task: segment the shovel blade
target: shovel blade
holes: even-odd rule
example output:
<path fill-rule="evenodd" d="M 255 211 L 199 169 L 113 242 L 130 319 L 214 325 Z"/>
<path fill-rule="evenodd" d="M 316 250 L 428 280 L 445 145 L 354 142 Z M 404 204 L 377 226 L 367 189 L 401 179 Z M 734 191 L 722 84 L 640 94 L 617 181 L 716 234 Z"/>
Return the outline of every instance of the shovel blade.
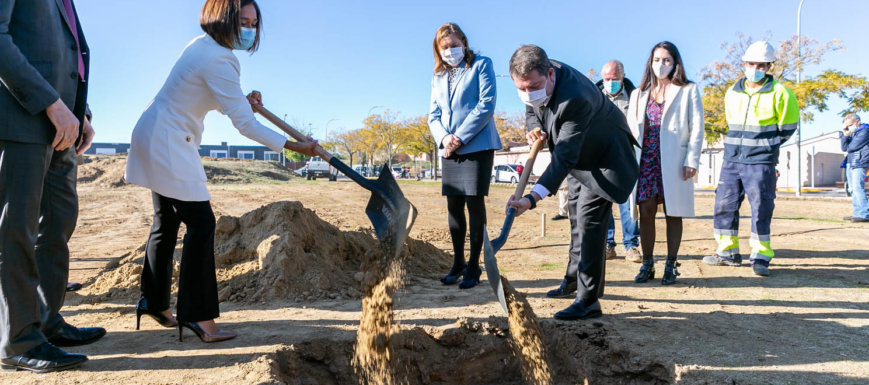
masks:
<path fill-rule="evenodd" d="M 489 239 L 486 226 L 484 226 L 483 240 L 484 264 L 487 276 L 487 279 L 496 295 L 505 313 L 509 315 L 507 307 L 501 278 L 497 264 L 497 260 L 495 256 L 496 251 Z"/>
<path fill-rule="evenodd" d="M 405 197 L 394 178 L 390 170 L 384 166 L 377 181 L 369 181 L 375 185 L 368 189 L 373 192 L 366 208 L 366 213 L 374 228 L 377 238 L 394 252 L 393 258 L 398 255 L 413 225 L 417 215 L 417 210 Z"/>

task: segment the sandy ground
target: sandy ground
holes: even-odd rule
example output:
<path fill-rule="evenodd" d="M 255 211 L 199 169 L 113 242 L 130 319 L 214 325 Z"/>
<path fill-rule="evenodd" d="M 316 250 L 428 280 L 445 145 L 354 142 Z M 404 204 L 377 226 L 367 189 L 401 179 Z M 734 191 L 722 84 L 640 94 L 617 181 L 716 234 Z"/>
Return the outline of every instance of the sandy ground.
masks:
<path fill-rule="evenodd" d="M 754 277 L 749 267 L 709 267 L 699 260 L 714 251 L 712 236 L 712 195 L 696 196 L 697 217 L 685 220 L 679 283 L 665 287 L 658 280 L 645 284 L 632 283 L 640 264 L 626 262 L 620 245 L 617 260 L 608 261 L 602 319 L 577 325 L 553 320 L 552 315 L 570 304 L 570 299 L 546 299 L 544 293 L 559 284 L 567 258 L 569 222 L 546 220 L 546 236 L 541 236 L 541 214 L 555 215 L 556 199 L 546 199 L 536 210 L 517 219 L 510 239 L 498 256 L 501 271 L 519 291 L 527 295 L 546 332 L 574 327 L 607 330 L 608 336 L 599 344 L 584 331 L 577 332 L 576 344 L 617 345 L 635 359 L 662 362 L 675 382 L 705 384 L 869 384 L 869 240 L 866 236 L 867 225 L 842 222 L 852 207 L 847 200 L 804 201 L 779 199 L 776 204 L 772 244 L 776 251 L 770 278 Z M 98 343 L 68 350 L 89 355 L 91 361 L 75 371 L 50 374 L 0 373 L 0 384 L 70 384 L 87 383 L 212 384 L 307 383 L 290 375 L 300 368 L 284 363 L 290 351 L 351 343 L 362 307 L 358 299 L 331 299 L 298 303 L 290 300 L 252 303 L 222 302 L 219 325 L 241 335 L 233 341 L 204 345 L 190 334 L 179 343 L 177 329 L 166 329 L 144 318 L 142 331 L 135 331 L 134 302 L 127 299 L 92 304 L 88 286 L 69 297 L 62 313 L 72 325 L 105 327 L 109 334 Z M 149 191 L 135 187 L 109 188 L 97 185 L 81 186 L 79 226 L 71 241 L 71 281 L 84 282 L 102 273 L 106 265 L 145 242 L 152 208 Z M 297 200 L 340 229 L 369 225 L 363 211 L 369 194 L 346 180 L 253 185 L 219 185 L 211 187 L 216 214 L 238 216 L 275 201 Z M 435 274 L 429 277 L 411 277 L 396 303 L 397 318 L 406 330 L 418 325 L 436 334 L 470 321 L 506 325 L 505 318 L 487 282 L 469 291 L 440 285 Z M 410 236 L 449 249 L 445 202 L 438 183 L 401 183 L 401 187 L 421 213 Z M 503 221 L 503 205 L 513 189 L 494 186 L 487 203 L 492 236 Z M 658 219 L 657 257 L 666 255 L 663 217 Z M 743 253 L 748 254 L 749 211 L 743 207 Z M 301 364 L 328 370 L 329 357 L 309 358 Z M 599 383 L 648 383 L 641 377 L 620 381 L 617 375 Z M 429 378 L 426 383 L 461 383 Z M 480 366 L 463 370 L 489 371 L 492 367 Z M 582 377 L 564 383 L 584 383 Z M 663 270 L 663 261 L 658 262 L 659 275 Z"/>

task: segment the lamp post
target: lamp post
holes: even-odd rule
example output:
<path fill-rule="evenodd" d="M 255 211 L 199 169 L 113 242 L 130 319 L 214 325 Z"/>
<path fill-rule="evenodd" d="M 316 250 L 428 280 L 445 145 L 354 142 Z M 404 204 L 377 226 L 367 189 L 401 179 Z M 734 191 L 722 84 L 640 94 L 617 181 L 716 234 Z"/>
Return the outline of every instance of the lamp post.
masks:
<path fill-rule="evenodd" d="M 800 197 L 801 196 L 802 182 L 802 178 L 801 167 L 802 163 L 801 150 L 801 126 L 802 114 L 801 112 L 798 120 L 796 134 L 797 158 L 798 159 L 797 166 L 797 188 L 795 191 L 795 196 Z M 797 25 L 798 49 L 797 85 L 801 82 L 802 59 L 801 54 L 801 12 L 803 4 L 805 0 L 801 0 L 798 9 Z"/>
<path fill-rule="evenodd" d="M 331 119 L 326 123 L 325 134 L 326 138 L 328 138 L 328 129 L 329 123 L 333 122 L 331 121 L 336 121 L 340 119 Z"/>
<path fill-rule="evenodd" d="M 366 118 L 371 115 L 371 112 L 375 109 L 380 108 L 384 108 L 384 106 L 375 106 L 371 108 L 370 108 L 366 116 Z"/>

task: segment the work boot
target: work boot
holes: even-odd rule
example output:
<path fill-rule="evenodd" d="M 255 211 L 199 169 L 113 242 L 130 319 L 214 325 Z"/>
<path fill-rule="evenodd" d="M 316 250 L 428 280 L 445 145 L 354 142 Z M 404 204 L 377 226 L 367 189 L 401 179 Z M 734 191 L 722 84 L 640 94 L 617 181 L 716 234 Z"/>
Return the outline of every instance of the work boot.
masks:
<path fill-rule="evenodd" d="M 642 257 L 639 251 L 636 247 L 631 247 L 626 250 L 625 260 L 630 262 L 641 263 L 642 263 Z"/>
<path fill-rule="evenodd" d="M 869 219 L 865 218 L 856 217 L 852 217 L 851 220 L 852 223 L 860 223 L 869 222 Z"/>
<path fill-rule="evenodd" d="M 737 267 L 741 265 L 741 256 L 737 256 L 730 260 L 724 259 L 720 257 L 715 254 L 715 255 L 704 257 L 702 261 L 706 264 L 716 266 L 732 266 Z"/>
<path fill-rule="evenodd" d="M 558 214 L 551 218 L 552 221 L 556 221 L 561 220 L 568 219 L 568 216 L 565 216 Z"/>
<path fill-rule="evenodd" d="M 752 265 L 753 271 L 755 275 L 762 276 L 769 276 L 770 272 L 769 274 L 768 262 L 761 260 L 757 260 L 752 263 Z"/>
<path fill-rule="evenodd" d="M 615 247 L 607 246 L 606 249 L 605 254 L 605 258 L 606 260 L 610 260 L 616 258 L 616 254 Z"/>

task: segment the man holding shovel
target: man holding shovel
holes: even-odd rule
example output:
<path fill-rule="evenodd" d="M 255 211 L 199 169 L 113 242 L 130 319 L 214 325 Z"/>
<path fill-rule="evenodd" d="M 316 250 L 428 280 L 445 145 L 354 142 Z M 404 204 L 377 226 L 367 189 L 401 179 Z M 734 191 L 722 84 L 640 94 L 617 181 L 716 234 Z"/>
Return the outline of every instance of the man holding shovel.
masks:
<path fill-rule="evenodd" d="M 516 51 L 510 61 L 510 71 L 521 100 L 526 104 L 526 123 L 529 130 L 540 127 L 542 133 L 531 131 L 527 136 L 529 144 L 541 137 L 547 141 L 552 156 L 550 164 L 529 194 L 523 197 L 511 196 L 507 206 L 517 208 L 517 216 L 527 210 L 534 209 L 539 201 L 555 192 L 564 179 L 568 179 L 571 229 L 570 263 L 562 285 L 566 289 L 571 286 L 577 287 L 577 298 L 571 306 L 555 314 L 556 319 L 575 320 L 599 317 L 603 314 L 598 299 L 603 295 L 607 228 L 613 202 L 622 203 L 626 201 L 638 178 L 638 167 L 633 157 L 632 145 L 637 145 L 630 132 L 623 114 L 594 84 L 578 71 L 562 63 L 549 60 L 544 50 L 534 45 L 524 45 Z"/>

